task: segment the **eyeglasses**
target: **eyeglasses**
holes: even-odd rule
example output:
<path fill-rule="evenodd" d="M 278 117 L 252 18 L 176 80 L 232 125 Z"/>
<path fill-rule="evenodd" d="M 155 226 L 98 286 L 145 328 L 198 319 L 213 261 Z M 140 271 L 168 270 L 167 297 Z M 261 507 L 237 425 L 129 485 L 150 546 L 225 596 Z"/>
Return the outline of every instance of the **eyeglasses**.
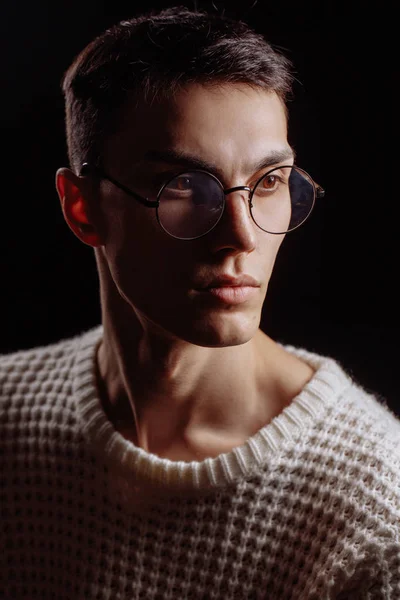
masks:
<path fill-rule="evenodd" d="M 103 179 L 107 180 L 146 207 L 156 209 L 156 216 L 159 224 L 170 236 L 183 240 L 192 240 L 202 237 L 214 229 L 221 219 L 225 208 L 227 195 L 239 191 L 249 192 L 248 200 L 250 212 L 253 222 L 262 230 L 271 234 L 284 234 L 294 230 L 304 223 L 313 210 L 316 198 L 324 198 L 325 192 L 305 171 L 294 165 L 286 165 L 275 167 L 258 179 L 253 188 L 246 186 L 239 186 L 225 189 L 217 177 L 203 170 L 191 170 L 178 173 L 165 182 L 157 194 L 155 200 L 150 200 L 136 193 L 110 176 L 102 169 L 83 163 L 80 176 L 95 173 Z"/>

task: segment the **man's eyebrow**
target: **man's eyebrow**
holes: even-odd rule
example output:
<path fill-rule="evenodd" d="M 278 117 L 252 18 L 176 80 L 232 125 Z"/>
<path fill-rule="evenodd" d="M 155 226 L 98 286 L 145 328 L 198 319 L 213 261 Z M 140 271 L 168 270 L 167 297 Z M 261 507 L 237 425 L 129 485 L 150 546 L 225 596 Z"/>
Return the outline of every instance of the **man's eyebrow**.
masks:
<path fill-rule="evenodd" d="M 196 156 L 172 148 L 163 150 L 148 150 L 139 162 L 162 162 L 174 165 L 195 169 L 205 170 L 221 178 L 223 177 L 220 169 L 217 165 L 208 162 Z M 251 165 L 247 165 L 246 170 L 249 173 L 254 173 L 271 166 L 280 164 L 288 160 L 295 158 L 295 151 L 290 147 L 286 147 L 271 151 L 262 159 L 256 163 Z"/>
<path fill-rule="evenodd" d="M 272 151 L 265 157 L 262 160 L 255 164 L 247 166 L 247 172 L 256 172 L 262 170 L 271 166 L 281 164 L 288 160 L 295 159 L 295 151 L 290 147 L 285 147 L 285 148 Z"/>
<path fill-rule="evenodd" d="M 158 150 L 148 150 L 140 161 L 141 162 L 162 162 L 174 165 L 180 165 L 180 166 L 198 169 L 209 170 L 212 172 L 217 170 L 217 166 L 188 153 L 170 148 L 172 149 Z"/>

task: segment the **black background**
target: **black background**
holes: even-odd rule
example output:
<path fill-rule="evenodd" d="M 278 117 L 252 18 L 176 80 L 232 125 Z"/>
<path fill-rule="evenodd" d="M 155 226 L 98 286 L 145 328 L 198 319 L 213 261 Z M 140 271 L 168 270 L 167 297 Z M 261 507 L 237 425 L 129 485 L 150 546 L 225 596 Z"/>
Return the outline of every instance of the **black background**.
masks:
<path fill-rule="evenodd" d="M 284 52 L 296 65 L 295 99 L 290 103 L 290 140 L 297 150 L 297 164 L 307 170 L 326 190 L 326 199 L 320 200 L 310 220 L 299 230 L 288 235 L 281 249 L 263 312 L 262 328 L 275 339 L 336 357 L 363 386 L 385 398 L 394 411 L 400 414 L 398 387 L 399 292 L 398 287 L 398 188 L 395 184 L 397 128 L 396 92 L 398 75 L 394 9 L 381 3 L 368 9 L 364 3 L 311 2 L 271 3 L 260 1 L 251 9 L 252 1 L 240 3 L 216 2 L 217 9 L 244 19 Z M 1 217 L 1 296 L 0 353 L 52 342 L 84 330 L 100 322 L 97 274 L 92 250 L 74 237 L 63 219 L 54 183 L 56 169 L 67 164 L 60 79 L 75 55 L 102 29 L 150 8 L 170 7 L 174 2 L 100 2 L 71 0 L 54 3 L 9 3 L 1 8 L 2 102 Z M 214 10 L 211 2 L 197 2 L 198 7 Z M 191 8 L 195 2 L 181 2 Z"/>

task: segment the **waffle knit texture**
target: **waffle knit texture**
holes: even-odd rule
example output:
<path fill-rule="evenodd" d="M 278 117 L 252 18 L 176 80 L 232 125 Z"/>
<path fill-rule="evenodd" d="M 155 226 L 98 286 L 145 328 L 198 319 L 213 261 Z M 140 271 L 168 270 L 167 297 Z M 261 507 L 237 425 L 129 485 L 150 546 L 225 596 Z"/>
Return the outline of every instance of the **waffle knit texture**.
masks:
<path fill-rule="evenodd" d="M 0 514 L 0 599 L 5 600 L 33 599 L 47 600 L 197 600 L 264 599 L 289 600 L 400 599 L 400 421 L 383 400 L 362 390 L 334 359 L 289 346 L 284 347 L 313 366 L 316 374 L 289 406 L 241 446 L 219 456 L 198 462 L 170 461 L 144 451 L 122 437 L 108 421 L 98 397 L 95 373 L 95 352 L 104 332 L 100 325 L 78 335 L 46 346 L 0 356 L 1 423 L 0 430 Z"/>

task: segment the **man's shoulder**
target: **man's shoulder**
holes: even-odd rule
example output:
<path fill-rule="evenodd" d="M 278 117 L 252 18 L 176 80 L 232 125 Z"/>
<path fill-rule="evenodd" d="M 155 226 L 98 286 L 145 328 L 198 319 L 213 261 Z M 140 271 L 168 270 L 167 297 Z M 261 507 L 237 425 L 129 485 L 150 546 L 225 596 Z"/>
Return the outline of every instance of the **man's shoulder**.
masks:
<path fill-rule="evenodd" d="M 312 392 L 322 397 L 327 401 L 334 413 L 338 411 L 344 418 L 336 424 L 346 424 L 345 414 L 351 414 L 355 416 L 354 423 L 354 428 L 364 431 L 366 429 L 373 431 L 378 431 L 385 437 L 385 433 L 400 436 L 400 415 L 384 396 L 375 390 L 370 389 L 347 367 L 337 357 L 318 354 L 302 348 L 295 348 L 291 346 L 283 346 L 289 351 L 313 367 L 315 371 L 314 376 L 311 381 Z"/>
<path fill-rule="evenodd" d="M 80 336 L 61 338 L 55 342 L 51 342 L 41 345 L 15 350 L 11 352 L 0 354 L 0 372 L 3 373 L 9 372 L 13 370 L 22 369 L 31 364 L 44 362 L 48 359 L 55 358 L 63 354 L 69 350 L 74 343 L 76 344 Z"/>
<path fill-rule="evenodd" d="M 61 372 L 63 368 L 68 369 L 72 364 L 76 357 L 77 351 L 87 332 L 82 332 L 77 334 L 66 336 L 54 342 L 50 342 L 46 344 L 28 348 L 21 349 L 0 355 L 0 399 L 9 396 L 12 391 L 22 386 L 28 393 L 28 388 L 36 381 L 45 379 L 49 375 L 57 370 L 58 366 Z"/>
<path fill-rule="evenodd" d="M 338 481 L 338 489 L 342 487 L 351 495 L 355 487 L 359 498 L 369 497 L 372 492 L 384 502 L 391 500 L 393 509 L 399 519 L 400 512 L 400 418 L 389 406 L 385 398 L 364 388 L 354 380 L 338 399 L 336 406 L 332 406 L 324 418 L 316 423 L 308 443 L 308 451 L 315 454 L 314 458 L 323 464 L 332 466 Z"/>
<path fill-rule="evenodd" d="M 353 380 L 350 384 L 326 404 L 328 408 L 311 421 L 311 426 L 299 433 L 289 451 L 290 460 L 296 461 L 296 473 L 301 473 L 300 480 L 305 490 L 314 491 L 317 497 L 325 497 L 325 507 L 334 505 L 336 510 L 345 511 L 346 506 L 358 516 L 356 526 L 367 527 L 368 519 L 383 514 L 386 519 L 390 519 L 392 529 L 399 535 L 400 509 L 400 419 L 389 407 L 383 398 L 365 389 Z M 321 389 L 315 388 L 315 393 L 321 393 Z"/>
<path fill-rule="evenodd" d="M 360 463 L 370 455 L 382 460 L 397 472 L 397 477 L 400 482 L 400 416 L 381 394 L 364 386 L 351 370 L 347 368 L 335 357 L 322 355 L 303 349 L 295 348 L 288 346 L 289 350 L 313 366 L 315 370 L 314 376 L 303 392 L 299 398 L 307 400 L 307 409 L 314 412 L 320 398 L 324 407 L 321 418 L 316 418 L 312 430 L 315 439 L 310 441 L 311 446 L 318 449 L 320 441 L 323 448 L 329 448 L 334 455 L 338 454 Z"/>
<path fill-rule="evenodd" d="M 396 413 L 385 397 L 376 392 L 366 389 L 357 382 L 354 382 L 349 391 L 352 409 L 357 418 L 354 424 L 355 431 L 366 432 L 374 438 L 378 442 L 385 444 L 386 441 L 394 443 L 398 455 L 400 455 L 400 415 Z"/>

